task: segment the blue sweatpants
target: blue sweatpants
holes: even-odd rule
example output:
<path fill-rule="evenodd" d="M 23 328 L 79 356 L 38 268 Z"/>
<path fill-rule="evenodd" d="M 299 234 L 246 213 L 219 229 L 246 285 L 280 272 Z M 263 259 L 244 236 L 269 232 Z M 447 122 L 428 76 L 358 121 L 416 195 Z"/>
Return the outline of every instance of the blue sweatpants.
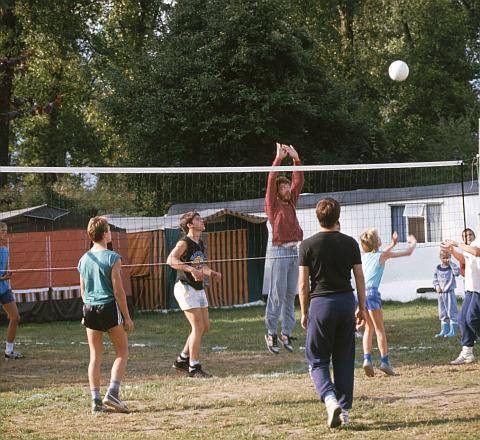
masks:
<path fill-rule="evenodd" d="M 319 397 L 323 401 L 326 393 L 331 391 L 335 393 L 342 408 L 347 410 L 352 408 L 354 381 L 355 335 L 355 300 L 352 292 L 346 292 L 320 297 L 316 297 L 311 300 L 309 309 L 306 344 L 306 356 L 310 369 L 310 373 Z M 330 374 L 330 361 L 333 367 L 333 383 Z"/>
<path fill-rule="evenodd" d="M 466 291 L 464 301 L 458 317 L 458 322 L 461 332 L 461 342 L 462 346 L 473 347 L 476 338 L 480 338 L 480 293 L 468 291 Z"/>

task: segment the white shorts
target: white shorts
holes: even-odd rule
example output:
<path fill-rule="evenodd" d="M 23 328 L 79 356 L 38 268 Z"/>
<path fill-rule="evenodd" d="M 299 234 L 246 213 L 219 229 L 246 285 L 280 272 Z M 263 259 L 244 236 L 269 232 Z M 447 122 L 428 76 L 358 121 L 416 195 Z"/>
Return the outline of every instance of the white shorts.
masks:
<path fill-rule="evenodd" d="M 182 311 L 191 309 L 196 308 L 208 308 L 208 301 L 204 289 L 198 291 L 188 284 L 183 283 L 179 280 L 174 287 L 174 295 Z"/>

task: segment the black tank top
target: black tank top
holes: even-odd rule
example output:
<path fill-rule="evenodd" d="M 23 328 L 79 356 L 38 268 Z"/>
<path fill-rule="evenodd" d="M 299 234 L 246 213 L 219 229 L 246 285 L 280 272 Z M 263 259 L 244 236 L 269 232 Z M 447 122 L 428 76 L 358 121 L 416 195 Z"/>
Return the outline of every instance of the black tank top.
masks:
<path fill-rule="evenodd" d="M 187 250 L 179 260 L 186 263 L 198 269 L 202 267 L 207 258 L 202 239 L 197 243 L 187 236 L 180 239 L 185 242 L 187 246 Z M 203 281 L 195 281 L 193 277 L 190 273 L 181 270 L 177 270 L 177 274 L 176 281 L 180 281 L 188 284 L 197 290 L 203 289 Z"/>

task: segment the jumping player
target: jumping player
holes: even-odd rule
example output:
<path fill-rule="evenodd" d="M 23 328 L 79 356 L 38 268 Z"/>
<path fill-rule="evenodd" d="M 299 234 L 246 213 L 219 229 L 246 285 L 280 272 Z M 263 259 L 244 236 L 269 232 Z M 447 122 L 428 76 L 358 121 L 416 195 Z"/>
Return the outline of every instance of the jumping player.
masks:
<path fill-rule="evenodd" d="M 294 302 L 297 291 L 298 275 L 298 243 L 303 239 L 303 232 L 299 224 L 296 214 L 296 207 L 304 182 L 304 176 L 302 171 L 293 171 L 292 176 L 292 182 L 284 176 L 278 176 L 278 172 L 271 171 L 268 176 L 267 188 L 265 202 L 265 211 L 272 228 L 272 244 L 267 261 L 266 271 L 269 276 L 268 283 L 268 297 L 265 315 L 266 331 L 265 339 L 268 351 L 274 354 L 279 354 L 278 341 L 289 352 L 293 352 L 292 338 L 291 338 L 295 323 Z M 273 166 L 280 166 L 284 157 L 291 156 L 294 165 L 300 165 L 299 155 L 291 145 L 285 145 L 277 143 L 277 151 Z M 282 331 L 280 337 L 277 337 L 278 318 L 281 318 Z"/>

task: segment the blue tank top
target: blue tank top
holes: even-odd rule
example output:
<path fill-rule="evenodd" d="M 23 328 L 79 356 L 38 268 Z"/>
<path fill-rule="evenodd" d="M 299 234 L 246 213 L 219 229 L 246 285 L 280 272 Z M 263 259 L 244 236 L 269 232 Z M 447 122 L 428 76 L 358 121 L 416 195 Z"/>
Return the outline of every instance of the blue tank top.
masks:
<path fill-rule="evenodd" d="M 0 247 L 0 276 L 4 275 L 8 267 L 9 255 L 9 251 L 7 247 Z M 0 294 L 6 293 L 10 288 L 10 281 L 8 280 L 1 280 L 0 283 Z"/>
<path fill-rule="evenodd" d="M 112 267 L 121 257 L 116 252 L 108 250 L 93 252 L 86 252 L 81 258 L 78 265 L 78 270 L 83 280 L 85 294 L 84 303 L 92 305 L 100 305 L 109 303 L 115 301 L 112 282 Z"/>
<path fill-rule="evenodd" d="M 372 251 L 362 255 L 362 264 L 364 273 L 366 289 L 373 287 L 378 289 L 383 275 L 385 265 L 381 266 L 379 262 L 382 252 L 380 251 Z"/>

